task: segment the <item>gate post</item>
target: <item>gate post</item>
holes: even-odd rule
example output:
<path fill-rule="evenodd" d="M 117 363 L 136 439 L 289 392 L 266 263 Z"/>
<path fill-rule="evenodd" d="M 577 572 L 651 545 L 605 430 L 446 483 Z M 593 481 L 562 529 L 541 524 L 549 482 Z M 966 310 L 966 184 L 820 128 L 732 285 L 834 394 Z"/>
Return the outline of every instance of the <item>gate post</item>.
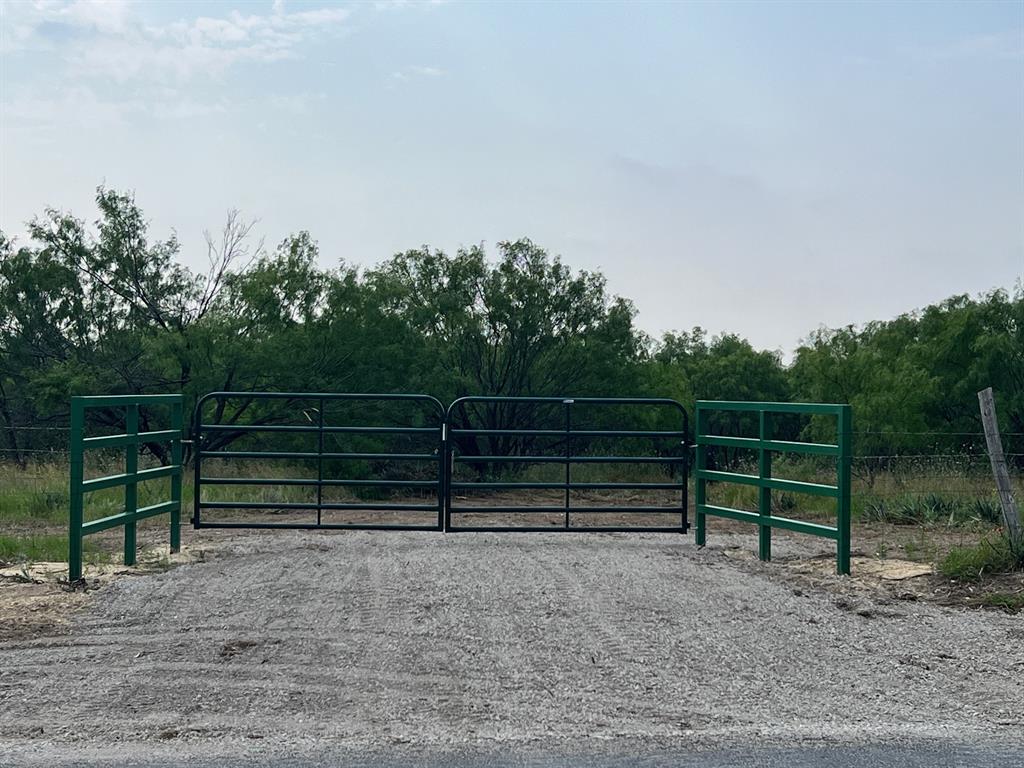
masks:
<path fill-rule="evenodd" d="M 707 447 L 701 440 L 701 436 L 707 433 L 707 412 L 698 401 L 695 407 L 695 440 L 696 444 L 695 465 L 695 521 L 696 525 L 695 538 L 695 544 L 703 548 L 706 544 L 706 514 L 703 507 L 707 504 L 706 492 L 706 480 L 702 473 L 706 469 Z"/>
<path fill-rule="evenodd" d="M 845 575 L 850 575 L 851 525 L 851 480 L 852 458 L 852 409 L 850 404 L 840 406 L 838 417 L 837 441 L 839 448 L 837 482 L 838 495 L 837 524 L 837 573 Z"/>
<path fill-rule="evenodd" d="M 70 445 L 70 503 L 69 526 L 69 581 L 73 583 L 82 578 L 83 539 L 84 501 L 83 485 L 84 473 L 84 408 L 81 400 L 76 397 L 71 397 Z"/>
<path fill-rule="evenodd" d="M 772 455 L 765 445 L 766 441 L 772 440 L 772 423 L 771 414 L 762 409 L 759 414 L 759 432 L 760 436 L 759 465 L 759 475 L 762 483 L 758 490 L 758 512 L 762 520 L 759 529 L 759 559 L 763 561 L 771 561 L 771 539 L 772 535 L 770 519 L 771 515 L 771 489 L 763 481 L 771 478 Z"/>

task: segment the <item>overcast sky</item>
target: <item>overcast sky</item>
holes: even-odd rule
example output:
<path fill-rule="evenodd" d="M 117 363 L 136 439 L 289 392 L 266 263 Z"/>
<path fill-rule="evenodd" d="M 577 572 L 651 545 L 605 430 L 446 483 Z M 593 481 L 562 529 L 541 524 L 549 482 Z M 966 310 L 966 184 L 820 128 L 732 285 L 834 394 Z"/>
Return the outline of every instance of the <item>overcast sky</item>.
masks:
<path fill-rule="evenodd" d="M 186 264 L 203 265 L 202 230 L 218 228 L 228 208 L 239 207 L 271 244 L 303 228 L 319 240 L 323 263 L 374 264 L 400 250 L 427 244 L 445 249 L 528 236 L 575 267 L 604 271 L 611 291 L 635 300 L 639 325 L 651 333 L 696 326 L 745 334 L 755 345 L 789 352 L 811 329 L 888 318 L 954 294 L 1011 286 L 1024 272 L 1024 3 L 623 4 L 224 2 L 6 2 L 2 2 L 0 229 L 17 236 L 31 217 L 51 205 L 92 220 L 97 184 L 135 192 L 158 237 L 177 231 Z"/>

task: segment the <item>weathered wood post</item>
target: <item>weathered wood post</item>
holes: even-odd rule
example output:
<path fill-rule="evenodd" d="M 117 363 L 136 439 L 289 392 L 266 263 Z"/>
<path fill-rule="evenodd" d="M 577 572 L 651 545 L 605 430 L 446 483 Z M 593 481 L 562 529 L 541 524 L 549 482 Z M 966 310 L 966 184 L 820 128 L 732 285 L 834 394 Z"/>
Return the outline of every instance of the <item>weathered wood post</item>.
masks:
<path fill-rule="evenodd" d="M 1009 474 L 999 432 L 992 387 L 988 387 L 978 393 L 988 452 L 998 492 L 1007 534 L 1012 544 L 1017 547 L 1024 542 L 1019 511 L 1013 496 Z"/>

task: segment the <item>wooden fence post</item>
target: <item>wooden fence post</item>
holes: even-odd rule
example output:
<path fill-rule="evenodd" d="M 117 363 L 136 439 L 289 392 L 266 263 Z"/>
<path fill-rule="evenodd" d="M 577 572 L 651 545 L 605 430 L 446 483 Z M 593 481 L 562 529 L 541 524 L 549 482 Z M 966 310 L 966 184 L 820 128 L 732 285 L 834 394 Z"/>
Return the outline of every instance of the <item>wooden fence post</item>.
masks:
<path fill-rule="evenodd" d="M 1023 541 L 1020 515 L 1014 499 L 1007 466 L 999 433 L 992 388 L 990 387 L 978 393 L 988 452 L 997 487 L 1007 534 L 1011 542 L 1016 545 Z"/>

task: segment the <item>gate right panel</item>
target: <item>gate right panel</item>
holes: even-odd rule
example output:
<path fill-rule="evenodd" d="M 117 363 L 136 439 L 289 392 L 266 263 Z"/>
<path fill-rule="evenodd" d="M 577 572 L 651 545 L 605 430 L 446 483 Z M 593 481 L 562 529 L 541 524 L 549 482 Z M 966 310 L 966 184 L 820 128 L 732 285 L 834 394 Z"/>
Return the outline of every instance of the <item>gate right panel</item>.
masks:
<path fill-rule="evenodd" d="M 685 409 L 676 400 L 647 398 L 496 397 L 474 396 L 457 399 L 447 410 L 448 477 L 445 528 L 450 531 L 576 531 L 613 532 L 644 531 L 685 533 L 688 529 L 688 421 Z"/>

